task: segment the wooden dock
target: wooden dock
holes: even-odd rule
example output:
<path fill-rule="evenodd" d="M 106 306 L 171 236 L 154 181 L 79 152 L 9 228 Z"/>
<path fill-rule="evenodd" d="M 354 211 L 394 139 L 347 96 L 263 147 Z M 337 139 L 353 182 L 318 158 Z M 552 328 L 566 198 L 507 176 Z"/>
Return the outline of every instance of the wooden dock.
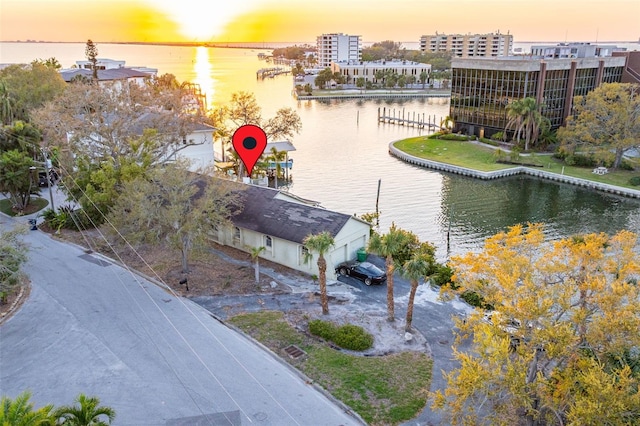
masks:
<path fill-rule="evenodd" d="M 257 71 L 257 79 L 271 78 L 281 74 L 287 74 L 291 72 L 291 70 L 279 67 L 275 67 L 277 68 L 264 68 Z"/>
<path fill-rule="evenodd" d="M 437 121 L 435 115 L 431 116 L 414 112 L 410 113 L 406 113 L 404 107 L 402 110 L 390 109 L 387 112 L 387 107 L 378 108 L 378 122 L 421 128 L 422 129 L 426 128 L 431 129 L 440 129 L 440 121 Z"/>

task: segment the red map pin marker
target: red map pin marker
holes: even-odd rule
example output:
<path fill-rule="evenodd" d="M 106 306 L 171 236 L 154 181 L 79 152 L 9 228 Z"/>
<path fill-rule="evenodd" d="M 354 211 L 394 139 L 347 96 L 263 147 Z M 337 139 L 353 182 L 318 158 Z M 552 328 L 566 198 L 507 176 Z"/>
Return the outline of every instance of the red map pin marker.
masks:
<path fill-rule="evenodd" d="M 232 139 L 232 144 L 234 148 L 243 162 L 247 171 L 248 176 L 251 176 L 252 171 L 256 163 L 265 150 L 267 143 L 267 138 L 265 133 L 262 128 L 254 125 L 243 125 L 234 132 Z"/>

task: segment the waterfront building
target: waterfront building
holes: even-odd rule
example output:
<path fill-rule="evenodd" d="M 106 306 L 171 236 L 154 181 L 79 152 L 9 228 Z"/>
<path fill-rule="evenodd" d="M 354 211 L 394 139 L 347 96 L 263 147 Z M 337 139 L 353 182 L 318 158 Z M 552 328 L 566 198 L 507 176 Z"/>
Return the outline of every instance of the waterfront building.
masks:
<path fill-rule="evenodd" d="M 239 191 L 242 207 L 238 214 L 231 216 L 232 227 L 214 227 L 209 233 L 209 238 L 216 243 L 247 252 L 253 247 L 261 247 L 265 249 L 259 257 L 309 275 L 318 275 L 317 256 L 311 261 L 305 260 L 309 253 L 303 241 L 307 236 L 327 232 L 334 238 L 334 244 L 324 256 L 327 264 L 326 274 L 328 279 L 333 280 L 337 278 L 335 268 L 342 262 L 357 259 L 357 252 L 368 245 L 372 226 L 358 217 L 326 209 L 312 201 L 303 199 L 285 191 L 253 185 L 242 185 L 243 189 Z"/>
<path fill-rule="evenodd" d="M 454 57 L 466 58 L 471 57 L 500 57 L 512 55 L 513 49 L 513 35 L 497 33 L 479 34 L 438 34 L 437 31 L 435 35 L 423 35 L 420 39 L 420 50 L 423 52 L 451 52 Z"/>
<path fill-rule="evenodd" d="M 429 64 L 403 60 L 391 61 L 380 60 L 376 61 L 344 61 L 332 62 L 331 67 L 332 72 L 337 72 L 346 77 L 347 84 L 354 84 L 358 78 L 364 78 L 366 82 L 378 83 L 375 72 L 389 70 L 393 71 L 399 75 L 410 76 L 414 76 L 416 82 L 420 81 L 420 77 L 423 72 L 427 74 L 427 80 L 430 76 L 431 72 L 431 65 Z"/>
<path fill-rule="evenodd" d="M 357 35 L 348 35 L 341 33 L 332 33 L 330 34 L 324 34 L 317 37 L 317 66 L 324 69 L 331 66 L 331 62 L 346 61 L 361 61 L 361 36 Z"/>
<path fill-rule="evenodd" d="M 128 84 L 133 83 L 139 86 L 145 85 L 147 81 L 151 80 L 152 75 L 129 68 L 119 68 L 117 69 L 99 69 L 97 72 L 98 80 L 98 84 L 103 87 L 115 88 L 116 90 L 120 90 Z M 72 82 L 79 78 L 91 81 L 93 75 L 93 71 L 89 69 L 79 68 L 73 68 L 60 70 L 61 77 L 68 83 Z"/>
<path fill-rule="evenodd" d="M 550 120 L 552 129 L 556 129 L 564 124 L 572 109 L 574 97 L 586 94 L 603 83 L 621 82 L 626 57 L 599 57 L 571 59 L 544 59 L 514 56 L 507 58 L 461 58 L 452 60 L 452 70 L 450 116 L 454 122 L 454 131 L 482 137 L 489 137 L 497 132 L 504 131 L 508 122 L 507 107 L 512 101 L 529 97 L 535 98 L 538 103 L 543 105 L 541 113 Z"/>
<path fill-rule="evenodd" d="M 107 58 L 97 58 L 96 66 L 98 70 L 126 69 L 130 69 L 148 74 L 152 76 L 157 76 L 158 69 L 154 68 L 150 68 L 145 66 L 133 66 L 125 67 L 125 60 L 115 60 Z M 87 60 L 80 60 L 76 62 L 76 67 L 81 69 L 85 69 L 92 70 L 92 62 Z"/>
<path fill-rule="evenodd" d="M 612 56 L 617 57 L 624 57 L 626 60 L 625 67 L 623 71 L 622 80 L 620 80 L 624 83 L 631 83 L 640 84 L 640 51 L 635 50 L 633 51 L 616 51 L 612 52 Z"/>
<path fill-rule="evenodd" d="M 536 57 L 540 57 L 545 59 L 568 58 L 602 57 L 612 56 L 613 51 L 623 51 L 626 49 L 621 49 L 614 45 L 599 45 L 588 43 L 559 43 L 554 45 L 533 45 L 531 48 L 531 56 Z"/>

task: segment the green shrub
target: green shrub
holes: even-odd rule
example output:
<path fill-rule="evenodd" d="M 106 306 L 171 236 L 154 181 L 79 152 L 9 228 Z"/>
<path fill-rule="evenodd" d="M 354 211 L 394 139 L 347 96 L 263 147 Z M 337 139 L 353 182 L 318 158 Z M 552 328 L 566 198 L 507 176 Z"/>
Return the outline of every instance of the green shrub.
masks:
<path fill-rule="evenodd" d="M 361 327 L 351 324 L 347 324 L 339 327 L 333 323 L 321 320 L 313 320 L 309 322 L 309 330 L 311 334 L 332 342 L 339 347 L 350 350 L 361 351 L 368 349 L 373 346 L 373 336 L 367 332 Z"/>
<path fill-rule="evenodd" d="M 451 278 L 453 275 L 453 269 L 447 265 L 437 264 L 435 273 L 431 277 L 431 282 L 439 287 L 444 285 L 451 284 Z"/>
<path fill-rule="evenodd" d="M 491 135 L 491 139 L 494 141 L 504 141 L 505 139 L 505 135 L 503 131 L 499 131 L 501 132 L 497 132 Z"/>
<path fill-rule="evenodd" d="M 326 340 L 333 341 L 337 331 L 337 327 L 333 323 L 321 320 L 313 320 L 309 322 L 309 330 L 312 335 L 318 336 Z"/>
<path fill-rule="evenodd" d="M 506 152 L 501 149 L 495 149 L 492 155 L 495 161 L 504 161 L 506 158 Z"/>
<path fill-rule="evenodd" d="M 481 307 L 485 309 L 491 309 L 488 304 L 485 303 L 484 298 L 480 295 L 472 291 L 465 291 L 459 296 L 470 305 L 476 307 Z"/>
<path fill-rule="evenodd" d="M 488 138 L 482 137 L 483 138 L 479 138 L 479 141 L 493 146 L 499 146 L 499 142 Z"/>
<path fill-rule="evenodd" d="M 333 341 L 337 345 L 342 348 L 357 351 L 362 351 L 372 347 L 374 339 L 372 335 L 365 331 L 362 327 L 350 324 L 346 324 L 338 328 L 337 332 Z"/>
<path fill-rule="evenodd" d="M 634 176 L 629 179 L 629 184 L 633 186 L 640 186 L 640 176 Z"/>
<path fill-rule="evenodd" d="M 571 155 L 567 155 L 564 160 L 567 165 L 581 167 L 594 167 L 598 165 L 597 160 L 591 155 L 587 156 L 582 154 L 573 154 Z"/>
<path fill-rule="evenodd" d="M 452 134 L 443 134 L 438 137 L 438 139 L 444 140 L 461 141 L 467 141 L 471 139 L 470 137 L 466 135 Z"/>
<path fill-rule="evenodd" d="M 83 220 L 83 215 L 78 214 L 78 211 L 75 211 L 71 205 L 62 205 L 56 213 L 51 209 L 47 209 L 43 214 L 46 223 L 53 229 L 58 230 L 64 228 L 64 229 L 79 230 L 78 226 L 80 224 L 85 227 L 88 225 L 87 220 Z"/>
<path fill-rule="evenodd" d="M 630 162 L 626 160 L 623 159 L 620 165 L 620 169 L 630 171 L 636 170 L 635 169 L 634 165 Z"/>

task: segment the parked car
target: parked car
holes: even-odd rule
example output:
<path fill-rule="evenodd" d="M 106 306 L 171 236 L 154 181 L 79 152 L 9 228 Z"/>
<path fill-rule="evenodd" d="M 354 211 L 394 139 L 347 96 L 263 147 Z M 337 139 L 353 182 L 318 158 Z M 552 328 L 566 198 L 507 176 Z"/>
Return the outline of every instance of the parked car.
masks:
<path fill-rule="evenodd" d="M 385 282 L 387 278 L 385 272 L 370 262 L 363 262 L 352 261 L 339 264 L 335 272 L 343 276 L 351 276 L 361 280 L 368 286 L 374 284 L 381 284 Z"/>
<path fill-rule="evenodd" d="M 40 171 L 38 174 L 38 185 L 41 187 L 47 187 L 50 185 L 48 184 L 54 185 L 58 179 L 59 177 L 57 173 L 54 169 L 50 169 L 49 172 L 49 179 L 47 179 L 47 173 L 44 171 Z"/>

